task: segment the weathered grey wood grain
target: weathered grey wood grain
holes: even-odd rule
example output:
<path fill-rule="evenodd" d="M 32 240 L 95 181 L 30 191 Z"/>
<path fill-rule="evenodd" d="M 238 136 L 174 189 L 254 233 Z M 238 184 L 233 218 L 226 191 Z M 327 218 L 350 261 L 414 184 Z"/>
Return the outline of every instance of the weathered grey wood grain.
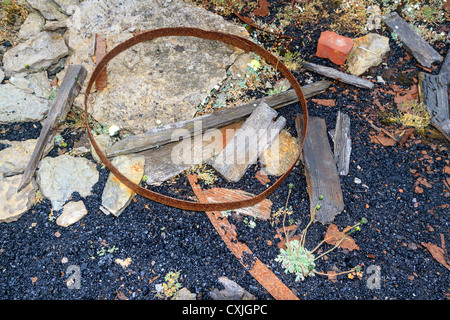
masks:
<path fill-rule="evenodd" d="M 332 68 L 307 62 L 302 62 L 302 66 L 306 69 L 313 72 L 317 73 L 326 77 L 338 80 L 338 81 L 366 89 L 371 89 L 375 85 L 371 82 L 362 78 L 349 74 L 340 71 Z"/>
<path fill-rule="evenodd" d="M 87 73 L 86 69 L 81 65 L 69 65 L 62 82 L 57 91 L 56 95 L 43 126 L 35 148 L 33 151 L 30 161 L 23 175 L 18 191 L 22 190 L 30 182 L 41 159 L 45 148 L 47 145 L 55 126 L 65 121 L 67 115 L 75 98 L 78 94 L 81 88 L 80 86 L 85 80 Z"/>
<path fill-rule="evenodd" d="M 320 201 L 321 208 L 316 213 L 315 220 L 325 224 L 333 222 L 335 216 L 341 212 L 344 208 L 344 204 L 340 181 L 335 162 L 328 140 L 325 120 L 317 117 L 310 117 L 308 121 L 307 135 L 301 156 L 301 160 L 304 165 L 310 203 L 310 210 L 312 215 L 316 206 L 319 202 L 319 196 L 323 195 L 323 200 Z M 296 118 L 296 126 L 299 142 L 302 140 L 303 117 L 299 114 Z"/>
<path fill-rule="evenodd" d="M 422 72 L 419 72 L 419 95 L 420 101 L 424 103 L 430 113 L 432 123 L 442 131 L 446 136 L 450 136 L 450 132 L 448 124 L 449 118 L 449 106 L 448 97 L 447 82 L 442 74 L 434 75 Z"/>
<path fill-rule="evenodd" d="M 439 73 L 447 83 L 448 86 L 450 83 L 450 50 L 449 50 L 443 63 L 441 66 Z"/>
<path fill-rule="evenodd" d="M 152 129 L 145 133 L 137 135 L 130 136 L 119 141 L 107 149 L 105 153 L 108 157 L 113 157 L 124 154 L 138 152 L 173 142 L 172 135 L 175 130 L 187 130 L 192 134 L 195 130 L 195 126 L 201 127 L 202 132 L 212 128 L 219 128 L 238 121 L 247 118 L 263 100 L 274 109 L 280 108 L 298 101 L 298 97 L 293 89 L 284 92 L 252 101 L 252 102 L 237 106 L 221 109 L 209 114 L 165 126 L 161 128 Z M 317 94 L 324 92 L 332 83 L 324 80 L 303 86 L 302 91 L 307 99 Z"/>
<path fill-rule="evenodd" d="M 443 57 L 419 35 L 415 31 L 408 23 L 395 12 L 392 12 L 381 17 L 390 32 L 395 32 L 402 42 L 404 47 L 422 66 L 430 68 L 434 62 L 442 62 Z"/>
<path fill-rule="evenodd" d="M 347 175 L 349 170 L 350 157 L 351 153 L 351 148 L 350 125 L 350 120 L 349 116 L 339 111 L 338 112 L 336 121 L 336 125 L 334 133 L 334 157 L 336 162 L 337 168 L 339 175 Z"/>
<path fill-rule="evenodd" d="M 250 165 L 255 164 L 258 158 L 271 144 L 278 135 L 280 131 L 284 128 L 286 121 L 282 116 L 274 121 L 277 116 L 277 112 L 262 101 L 261 103 L 245 121 L 241 128 L 236 133 L 231 140 L 221 152 L 217 155 L 212 164 L 215 170 L 225 178 L 228 182 L 236 182 L 240 180 Z"/>

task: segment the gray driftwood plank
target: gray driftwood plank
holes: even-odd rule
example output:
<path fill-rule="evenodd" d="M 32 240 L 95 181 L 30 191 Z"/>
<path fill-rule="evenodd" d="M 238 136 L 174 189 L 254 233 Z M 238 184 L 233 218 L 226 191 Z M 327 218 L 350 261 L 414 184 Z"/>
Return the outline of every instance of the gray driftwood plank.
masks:
<path fill-rule="evenodd" d="M 450 128 L 449 124 L 450 120 L 449 113 L 449 106 L 448 97 L 447 82 L 441 74 L 437 75 L 433 75 L 419 71 L 419 95 L 420 99 L 427 107 L 430 113 L 432 124 L 448 137 L 450 136 Z"/>
<path fill-rule="evenodd" d="M 334 133 L 334 155 L 339 175 L 347 175 L 349 170 L 349 166 L 351 150 L 350 125 L 350 120 L 349 116 L 345 114 L 338 111 L 336 122 L 336 125 Z"/>
<path fill-rule="evenodd" d="M 441 76 L 442 74 L 443 80 L 444 78 L 449 86 L 450 82 L 450 50 L 449 50 L 443 63 L 441 66 L 439 73 Z"/>
<path fill-rule="evenodd" d="M 314 212 L 316 206 L 319 202 L 319 196 L 323 195 L 323 200 L 320 201 L 321 209 L 316 212 L 315 220 L 325 224 L 333 222 L 335 216 L 341 212 L 344 208 L 344 204 L 340 181 L 335 162 L 328 140 L 325 120 L 317 117 L 310 117 L 308 121 L 308 126 L 306 138 L 301 157 L 305 170 L 305 175 L 307 183 L 309 197 L 311 214 Z M 296 126 L 299 142 L 302 138 L 303 117 L 297 114 L 296 122 Z"/>
<path fill-rule="evenodd" d="M 219 128 L 241 120 L 249 116 L 263 100 L 272 108 L 277 109 L 298 101 L 295 91 L 292 89 L 282 93 L 255 100 L 249 103 L 233 107 L 220 109 L 212 113 L 159 128 L 153 129 L 141 134 L 133 135 L 119 141 L 107 149 L 105 153 L 109 157 L 114 157 L 120 155 L 143 151 L 172 142 L 172 134 L 176 129 L 187 130 L 190 134 L 194 133 L 196 124 L 203 131 L 213 128 Z M 317 94 L 324 92 L 332 83 L 324 80 L 318 82 L 306 85 L 302 87 L 303 93 L 307 99 Z"/>
<path fill-rule="evenodd" d="M 86 69 L 81 65 L 69 65 L 62 82 L 57 92 L 51 107 L 42 127 L 41 132 L 30 160 L 21 180 L 18 191 L 22 190 L 30 182 L 41 159 L 55 126 L 65 121 L 67 115 L 75 98 L 78 94 L 80 90 L 80 86 L 85 80 L 87 73 Z"/>
<path fill-rule="evenodd" d="M 302 66 L 306 69 L 313 72 L 317 73 L 326 77 L 338 80 L 338 81 L 366 89 L 371 89 L 375 85 L 371 82 L 362 78 L 349 74 L 339 71 L 333 68 L 328 67 L 307 62 L 302 62 Z"/>
<path fill-rule="evenodd" d="M 236 182 L 240 180 L 245 173 L 248 167 L 256 162 L 259 156 L 268 148 L 284 127 L 286 123 L 285 118 L 280 117 L 274 121 L 277 116 L 277 112 L 268 106 L 265 102 L 262 102 L 245 121 L 241 128 L 236 133 L 231 140 L 221 152 L 217 155 L 212 164 L 215 170 L 223 176 L 228 182 Z"/>
<path fill-rule="evenodd" d="M 405 48 L 422 66 L 430 68 L 434 62 L 440 62 L 444 59 L 438 52 L 421 37 L 417 34 L 413 28 L 402 18 L 395 12 L 392 12 L 381 17 L 390 32 L 395 32 L 402 42 Z"/>

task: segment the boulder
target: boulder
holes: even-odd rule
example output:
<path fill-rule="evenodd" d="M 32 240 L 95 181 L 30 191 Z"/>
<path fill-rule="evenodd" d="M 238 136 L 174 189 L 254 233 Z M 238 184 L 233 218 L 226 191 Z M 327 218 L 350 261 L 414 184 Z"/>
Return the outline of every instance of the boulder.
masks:
<path fill-rule="evenodd" d="M 348 71 L 355 76 L 359 76 L 369 69 L 371 67 L 377 65 L 382 62 L 384 55 L 390 50 L 389 45 L 389 38 L 379 35 L 375 33 L 370 33 L 362 37 L 353 40 L 355 44 L 347 60 L 348 67 Z"/>
<path fill-rule="evenodd" d="M 102 196 L 102 205 L 104 209 L 116 216 L 119 216 L 131 201 L 135 193 L 116 178 L 112 172 L 110 174 L 104 188 Z M 137 184 L 141 181 L 144 173 L 145 157 L 141 155 L 125 155 L 117 157 L 112 160 L 112 164 L 124 175 L 133 182 Z"/>
<path fill-rule="evenodd" d="M 0 223 L 5 222 L 9 223 L 17 220 L 26 212 L 30 209 L 33 203 L 35 192 L 33 183 L 28 184 L 21 192 L 17 192 L 18 187 L 22 178 L 21 174 L 14 176 L 0 179 Z"/>
<path fill-rule="evenodd" d="M 92 188 L 99 178 L 99 174 L 94 163 L 85 158 L 75 157 L 67 155 L 62 155 L 54 158 L 48 157 L 41 160 L 36 180 L 43 195 L 51 201 L 53 210 L 60 210 L 74 192 L 78 192 L 83 197 L 90 195 Z"/>
<path fill-rule="evenodd" d="M 63 57 L 68 55 L 69 51 L 62 36 L 60 34 L 46 31 L 44 31 L 24 42 L 17 45 L 6 52 L 3 57 L 4 70 L 7 75 L 11 75 L 22 72 L 27 70 L 26 65 L 29 66 L 29 71 L 33 72 L 40 71 L 49 67 Z"/>
<path fill-rule="evenodd" d="M 32 94 L 26 92 L 10 84 L 2 84 L 0 87 L 0 123 L 21 122 L 32 122 L 41 121 L 46 115 L 50 107 L 49 101 L 38 97 Z"/>
<path fill-rule="evenodd" d="M 192 118 L 201 102 L 209 95 L 212 89 L 227 77 L 226 71 L 243 52 L 234 47 L 220 42 L 200 39 L 192 37 L 166 37 L 138 44 L 119 55 L 109 62 L 107 68 L 107 86 L 104 90 L 90 94 L 94 100 L 88 106 L 94 118 L 106 126 L 116 125 L 133 133 L 140 133 L 156 127 L 160 122 L 164 125 Z M 221 17 L 202 8 L 180 0 L 163 1 L 111 0 L 102 1 L 86 0 L 81 3 L 73 15 L 68 19 L 66 35 L 69 47 L 73 52 L 66 63 L 83 64 L 88 71 L 88 79 L 95 66 L 93 45 L 95 33 L 106 38 L 107 51 L 133 36 L 133 32 L 172 26 L 198 27 L 207 30 L 216 30 L 248 37 L 247 31 L 242 27 L 228 22 Z M 82 106 L 84 98 L 79 96 L 75 101 L 76 105 Z M 246 74 L 244 68 L 240 74 Z"/>

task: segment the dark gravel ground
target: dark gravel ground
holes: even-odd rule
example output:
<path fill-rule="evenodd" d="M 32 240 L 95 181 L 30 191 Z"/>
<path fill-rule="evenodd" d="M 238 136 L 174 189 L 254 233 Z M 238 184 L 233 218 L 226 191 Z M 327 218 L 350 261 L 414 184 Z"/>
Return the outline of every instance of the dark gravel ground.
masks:
<path fill-rule="evenodd" d="M 364 273 L 361 279 L 349 279 L 345 274 L 333 282 L 322 276 L 316 276 L 296 283 L 293 276 L 285 274 L 279 263 L 274 261 L 278 251 L 275 229 L 281 225 L 271 226 L 269 222 L 258 221 L 252 230 L 241 221 L 230 218 L 237 228 L 239 240 L 247 245 L 301 300 L 447 300 L 450 292 L 450 272 L 433 258 L 422 244 L 430 242 L 441 246 L 441 233 L 449 244 L 449 209 L 441 207 L 449 202 L 443 183 L 449 144 L 442 140 L 432 140 L 416 134 L 403 146 L 385 147 L 370 142 L 371 129 L 363 115 L 377 115 L 370 91 L 335 83 L 336 92 L 329 91 L 314 98 L 336 99 L 336 107 L 324 107 L 308 101 L 310 116 L 324 117 L 329 129 L 333 129 L 338 109 L 345 112 L 351 117 L 352 152 L 349 175 L 341 177 L 345 209 L 333 222 L 341 229 L 365 217 L 368 221 L 361 231 L 352 235 L 360 250 L 349 251 L 338 249 L 329 254 L 327 260 L 319 260 L 316 269 L 325 272 L 335 267 L 343 271 L 362 263 Z M 82 199 L 90 213 L 75 225 L 64 228 L 49 220 L 51 212 L 50 202 L 46 200 L 36 205 L 16 222 L 0 225 L 0 300 L 107 300 L 127 298 L 131 300 L 155 300 L 155 284 L 162 283 L 166 274 L 171 271 L 180 271 L 182 286 L 197 294 L 199 300 L 207 300 L 212 289 L 220 286 L 217 279 L 223 275 L 233 280 L 261 300 L 272 299 L 262 286 L 241 266 L 217 233 L 204 213 L 184 211 L 158 204 L 137 195 L 120 217 L 107 216 L 99 210 L 102 191 L 109 172 L 99 165 L 100 179 L 89 197 L 83 198 L 75 194 L 72 200 Z M 309 205 L 303 168 L 299 164 L 283 185 L 269 197 L 275 211 L 285 204 L 289 184 L 293 182 L 294 188 L 290 202 L 294 210 L 292 218 L 304 228 L 308 220 Z M 0 139 L 19 140 L 38 137 L 40 128 L 39 124 L 13 124 L 0 126 Z M 224 186 L 258 193 L 264 188 L 254 177 L 257 168 L 251 168 L 239 183 L 232 185 L 219 180 L 213 186 Z M 400 66 L 398 58 L 406 56 L 403 50 L 391 42 L 391 51 L 385 59 L 386 65 L 399 71 L 410 69 L 420 70 L 411 59 Z M 183 198 L 194 196 L 185 177 L 181 175 L 175 185 L 164 185 L 153 190 Z M 308 232 L 307 247 L 312 248 L 323 239 L 327 226 L 315 223 Z M 321 31 L 316 29 L 311 41 L 300 46 L 310 61 L 333 66 L 325 61 L 314 57 L 314 44 Z M 292 134 L 296 136 L 294 119 L 301 106 L 294 104 L 278 110 L 286 118 Z M 410 169 L 415 169 L 432 185 L 420 194 L 413 192 L 416 179 Z M 72 275 L 69 266 L 80 267 L 80 289 L 69 289 L 65 281 Z M 374 275 L 371 266 L 379 267 L 380 288 L 369 287 Z M 114 262 L 118 259 L 132 258 L 131 264 L 125 268 Z M 425 151 L 434 162 L 429 164 L 419 160 Z M 375 77 L 383 71 L 382 65 L 371 69 L 370 74 Z M 299 73 L 298 80 L 302 84 L 308 77 Z M 392 102 L 392 95 L 386 94 L 381 99 Z M 112 252 L 98 253 L 102 249 L 117 248 Z M 439 50 L 442 55 L 446 54 L 448 46 Z M 355 177 L 361 179 L 362 184 L 354 183 Z M 322 77 L 311 75 L 315 81 Z M 58 154 L 56 149 L 49 156 Z M 65 140 L 71 142 L 68 134 Z"/>

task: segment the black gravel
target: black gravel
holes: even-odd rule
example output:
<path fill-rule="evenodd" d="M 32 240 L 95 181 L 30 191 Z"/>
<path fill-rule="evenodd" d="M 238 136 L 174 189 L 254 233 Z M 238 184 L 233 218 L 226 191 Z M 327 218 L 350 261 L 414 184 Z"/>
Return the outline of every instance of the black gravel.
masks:
<path fill-rule="evenodd" d="M 450 271 L 432 257 L 422 243 L 431 242 L 441 247 L 441 234 L 450 244 L 448 198 L 443 181 L 447 176 L 442 172 L 448 158 L 449 144 L 442 140 L 435 140 L 416 134 L 402 146 L 386 147 L 370 142 L 371 129 L 363 114 L 378 115 L 369 91 L 334 82 L 335 93 L 330 90 L 314 98 L 336 99 L 336 107 L 323 107 L 308 100 L 309 116 L 323 116 L 329 129 L 334 128 L 337 111 L 341 110 L 351 117 L 352 150 L 349 175 L 340 177 L 346 209 L 333 221 L 340 229 L 354 224 L 364 217 L 369 221 L 360 231 L 351 235 L 360 249 L 352 251 L 338 249 L 327 255 L 328 260 L 318 260 L 316 269 L 325 272 L 337 268 L 343 271 L 360 264 L 364 273 L 362 278 L 349 279 L 345 274 L 333 282 L 322 276 L 316 276 L 296 283 L 293 276 L 285 274 L 279 263 L 274 261 L 279 251 L 274 230 L 282 225 L 258 220 L 252 230 L 242 221 L 229 218 L 236 226 L 239 241 L 244 243 L 302 300 L 446 300 L 450 293 Z M 16 222 L 0 224 L 0 299 L 15 300 L 107 300 L 127 298 L 131 300 L 156 300 L 155 284 L 161 284 L 169 271 L 180 271 L 182 286 L 197 294 L 199 300 L 210 300 L 209 291 L 219 286 L 218 277 L 225 276 L 237 283 L 261 300 L 273 299 L 266 291 L 241 265 L 228 249 L 204 213 L 186 211 L 165 206 L 137 196 L 118 218 L 100 211 L 101 196 L 109 171 L 99 165 L 100 178 L 90 196 L 83 198 L 74 193 L 72 200 L 83 200 L 89 212 L 81 221 L 66 228 L 58 226 L 51 216 L 58 216 L 59 212 L 52 212 L 50 203 L 47 199 L 35 205 Z M 291 217 L 302 229 L 308 222 L 309 203 L 303 169 L 300 164 L 275 193 L 270 196 L 274 212 L 285 204 L 289 183 L 295 184 L 290 203 L 295 211 Z M 0 125 L 0 139 L 21 140 L 38 137 L 41 125 L 33 124 Z M 220 179 L 214 185 L 260 193 L 264 188 L 254 177 L 257 167 L 251 167 L 239 183 L 229 185 Z M 153 187 L 155 191 L 186 199 L 194 196 L 185 176 L 181 175 L 175 184 Z M 413 69 L 420 71 L 412 60 L 400 66 L 398 58 L 406 56 L 403 49 L 391 43 L 391 51 L 383 62 L 399 71 Z M 323 239 L 327 227 L 318 223 L 312 226 L 308 234 L 307 247 L 311 249 Z M 278 110 L 286 119 L 291 133 L 296 136 L 294 118 L 301 109 L 297 103 Z M 316 30 L 309 43 L 300 45 L 310 61 L 332 66 L 326 60 L 315 58 L 313 45 L 321 32 Z M 416 169 L 432 186 L 419 194 L 414 192 L 416 178 L 410 169 Z M 80 289 L 70 289 L 65 281 L 75 274 L 69 270 L 74 267 L 80 271 Z M 379 268 L 380 288 L 370 288 L 374 267 Z M 298 81 L 303 84 L 309 77 L 319 81 L 321 76 L 298 74 Z M 132 258 L 130 265 L 124 268 L 114 261 L 118 259 Z M 424 151 L 434 159 L 432 165 L 420 160 Z M 71 146 L 77 135 L 64 133 L 65 141 Z M 371 76 L 381 75 L 384 66 L 380 65 L 370 71 Z M 392 101 L 392 95 L 386 94 L 379 100 Z M 55 148 L 49 156 L 55 156 L 61 151 Z M 442 56 L 448 51 L 448 46 L 440 49 Z M 361 179 L 362 184 L 355 183 L 355 178 Z M 324 244 L 324 250 L 332 247 Z"/>

